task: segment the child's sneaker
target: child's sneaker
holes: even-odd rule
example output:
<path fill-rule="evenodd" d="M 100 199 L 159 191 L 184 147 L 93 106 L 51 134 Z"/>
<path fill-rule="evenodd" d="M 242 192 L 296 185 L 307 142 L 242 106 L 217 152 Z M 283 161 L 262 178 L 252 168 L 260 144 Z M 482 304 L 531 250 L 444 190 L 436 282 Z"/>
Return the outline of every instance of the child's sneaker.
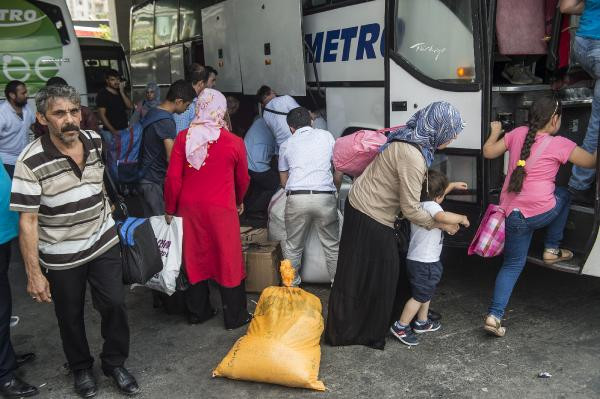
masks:
<path fill-rule="evenodd" d="M 434 321 L 430 319 L 428 319 L 424 324 L 420 324 L 416 321 L 412 323 L 411 324 L 413 331 L 417 334 L 421 334 L 423 333 L 436 331 L 440 329 L 442 324 L 438 321 Z"/>
<path fill-rule="evenodd" d="M 418 338 L 415 334 L 410 326 L 404 327 L 400 326 L 398 322 L 396 322 L 390 327 L 390 332 L 399 340 L 403 343 L 409 346 L 413 346 L 418 345 Z"/>

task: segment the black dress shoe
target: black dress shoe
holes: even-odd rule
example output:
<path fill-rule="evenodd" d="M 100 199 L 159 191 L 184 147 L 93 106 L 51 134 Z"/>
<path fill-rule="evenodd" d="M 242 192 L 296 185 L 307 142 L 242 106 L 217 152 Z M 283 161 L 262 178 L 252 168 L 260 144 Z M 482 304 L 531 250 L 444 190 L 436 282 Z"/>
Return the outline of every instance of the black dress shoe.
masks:
<path fill-rule="evenodd" d="M 7 398 L 16 397 L 26 397 L 33 396 L 38 394 L 38 390 L 36 387 L 29 384 L 23 381 L 17 377 L 13 377 L 12 380 L 0 385 L 0 395 Z"/>
<path fill-rule="evenodd" d="M 26 353 L 24 354 L 16 355 L 16 367 L 18 368 L 29 362 L 33 361 L 36 357 L 37 356 L 33 353 Z"/>
<path fill-rule="evenodd" d="M 105 375 L 109 377 L 112 377 L 121 392 L 127 395 L 135 395 L 139 393 L 140 389 L 134 377 L 123 367 L 117 367 L 109 371 L 104 371 Z"/>
<path fill-rule="evenodd" d="M 91 368 L 80 370 L 73 370 L 74 382 L 74 387 L 75 391 L 80 397 L 85 398 L 89 398 L 95 396 L 97 393 L 97 387 L 95 379 Z"/>

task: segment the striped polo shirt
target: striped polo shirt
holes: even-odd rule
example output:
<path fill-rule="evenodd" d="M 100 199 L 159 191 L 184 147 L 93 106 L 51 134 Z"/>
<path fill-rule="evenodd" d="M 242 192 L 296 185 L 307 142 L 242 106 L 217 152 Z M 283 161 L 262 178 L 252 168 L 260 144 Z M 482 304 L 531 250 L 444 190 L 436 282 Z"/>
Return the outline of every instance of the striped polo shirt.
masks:
<path fill-rule="evenodd" d="M 118 243 L 118 238 L 108 200 L 103 191 L 103 178 L 104 168 L 98 151 L 103 147 L 100 135 L 90 131 L 81 131 L 79 137 L 83 144 L 85 165 L 82 171 L 72 158 L 61 153 L 52 142 L 48 133 L 28 145 L 17 159 L 12 189 L 10 208 L 15 212 L 38 213 L 39 253 L 40 264 L 47 269 L 60 270 L 74 268 L 90 261 L 102 254 Z M 90 139 L 88 134 L 92 135 L 94 144 Z"/>

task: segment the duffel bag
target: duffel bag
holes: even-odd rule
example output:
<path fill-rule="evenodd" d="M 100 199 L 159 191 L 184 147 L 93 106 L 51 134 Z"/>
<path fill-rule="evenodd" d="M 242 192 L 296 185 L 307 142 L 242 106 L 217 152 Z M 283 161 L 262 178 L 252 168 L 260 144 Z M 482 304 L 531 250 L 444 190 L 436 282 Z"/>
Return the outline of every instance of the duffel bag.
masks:
<path fill-rule="evenodd" d="M 149 219 L 128 217 L 126 220 L 117 224 L 120 241 L 123 270 L 123 280 L 125 284 L 144 284 L 163 269 L 163 265 L 160 251 Z"/>

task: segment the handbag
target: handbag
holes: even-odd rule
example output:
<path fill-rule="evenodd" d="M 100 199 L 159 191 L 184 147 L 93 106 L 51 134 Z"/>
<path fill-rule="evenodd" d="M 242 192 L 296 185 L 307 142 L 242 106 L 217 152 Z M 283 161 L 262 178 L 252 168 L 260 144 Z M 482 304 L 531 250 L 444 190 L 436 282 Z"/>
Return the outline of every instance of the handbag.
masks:
<path fill-rule="evenodd" d="M 468 249 L 468 255 L 476 254 L 482 257 L 493 257 L 499 255 L 503 252 L 505 240 L 505 223 L 507 214 L 504 209 L 509 209 L 508 213 L 512 212 L 510 207 L 516 197 L 505 206 L 493 204 L 488 205 L 477 231 Z M 550 137 L 545 137 L 535 153 L 531 156 L 526 165 L 525 168 L 532 166 L 551 141 Z M 504 191 L 515 168 L 513 165 L 509 171 L 505 180 L 503 190 Z"/>
<path fill-rule="evenodd" d="M 122 214 L 123 220 L 117 222 L 117 229 L 121 251 L 121 257 L 123 273 L 123 280 L 124 284 L 144 284 L 151 278 L 162 270 L 163 265 L 161 255 L 152 226 L 148 218 L 137 218 L 129 217 L 129 213 L 123 198 L 119 193 L 111 176 L 107 171 L 105 163 L 100 155 L 100 161 L 104 167 L 104 181 L 108 184 L 107 191 L 111 191 L 113 196 L 113 201 L 118 212 Z M 86 131 L 87 135 L 98 154 L 101 154 L 90 132 Z"/>
<path fill-rule="evenodd" d="M 411 230 L 410 223 L 407 218 L 401 218 L 397 215 L 394 225 L 394 233 L 397 240 L 398 247 L 399 253 L 405 254 L 408 252 L 410 241 L 410 234 Z"/>

